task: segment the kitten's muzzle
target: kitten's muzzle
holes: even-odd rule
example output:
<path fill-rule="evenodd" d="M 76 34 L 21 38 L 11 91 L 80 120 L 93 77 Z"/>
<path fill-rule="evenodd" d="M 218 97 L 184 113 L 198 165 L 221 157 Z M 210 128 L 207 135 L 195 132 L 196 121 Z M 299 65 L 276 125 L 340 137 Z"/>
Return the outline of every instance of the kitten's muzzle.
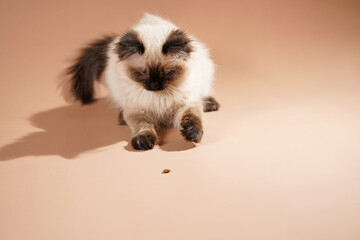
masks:
<path fill-rule="evenodd" d="M 152 91 L 159 91 L 164 89 L 165 88 L 165 84 L 162 82 L 157 81 L 154 81 L 147 83 L 145 87 L 146 87 L 147 90 Z"/>

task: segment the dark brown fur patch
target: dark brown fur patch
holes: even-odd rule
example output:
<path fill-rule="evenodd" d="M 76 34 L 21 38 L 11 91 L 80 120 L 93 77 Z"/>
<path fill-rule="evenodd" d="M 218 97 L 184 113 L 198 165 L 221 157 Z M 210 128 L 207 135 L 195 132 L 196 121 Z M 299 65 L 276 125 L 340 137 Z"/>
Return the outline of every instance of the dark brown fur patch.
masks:
<path fill-rule="evenodd" d="M 210 97 L 206 97 L 202 99 L 203 105 L 203 111 L 206 112 L 216 111 L 219 110 L 220 106 L 220 104 L 216 101 L 214 97 L 208 96 Z"/>
<path fill-rule="evenodd" d="M 68 72 L 71 76 L 72 92 L 77 100 L 81 100 L 82 104 L 88 104 L 94 102 L 94 84 L 95 80 L 99 79 L 101 75 L 106 67 L 108 58 L 107 55 L 107 50 L 109 45 L 113 40 L 115 36 L 106 36 L 102 38 L 97 40 L 92 43 L 87 47 L 82 50 L 81 54 L 74 64 L 68 69 Z"/>
<path fill-rule="evenodd" d="M 116 49 L 117 54 L 118 54 L 120 59 L 123 60 L 129 57 L 134 54 L 138 54 L 142 55 L 144 53 L 145 49 L 143 44 L 138 35 L 134 30 L 129 30 L 131 31 L 126 32 L 121 38 L 119 43 Z"/>
<path fill-rule="evenodd" d="M 184 31 L 178 29 L 173 31 L 172 31 L 169 35 L 166 41 L 163 46 L 162 50 L 163 54 L 180 54 L 186 56 L 188 56 L 193 50 L 191 44 L 190 45 L 191 40 Z"/>
<path fill-rule="evenodd" d="M 196 143 L 200 142 L 203 134 L 202 124 L 201 119 L 189 110 L 190 111 L 185 112 L 183 116 L 180 124 L 182 128 L 181 131 L 182 135 L 189 141 L 196 142 Z"/>
<path fill-rule="evenodd" d="M 129 72 L 133 79 L 138 82 L 143 84 L 146 89 L 151 91 L 154 90 L 161 90 L 165 88 L 170 82 L 177 79 L 182 75 L 184 71 L 183 67 L 179 65 L 177 66 L 164 66 L 160 64 L 154 64 L 146 67 L 146 69 L 142 69 L 130 67 Z"/>

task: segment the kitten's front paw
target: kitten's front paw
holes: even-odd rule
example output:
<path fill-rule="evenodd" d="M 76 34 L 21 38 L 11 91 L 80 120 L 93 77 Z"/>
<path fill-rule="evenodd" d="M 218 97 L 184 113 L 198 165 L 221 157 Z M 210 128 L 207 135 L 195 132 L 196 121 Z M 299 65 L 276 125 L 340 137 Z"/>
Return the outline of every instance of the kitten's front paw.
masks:
<path fill-rule="evenodd" d="M 182 128 L 181 131 L 182 135 L 189 141 L 197 143 L 200 142 L 202 137 L 203 133 L 201 122 L 201 121 L 198 117 L 191 115 L 183 117 L 181 124 Z"/>
<path fill-rule="evenodd" d="M 156 137 L 154 134 L 150 133 L 142 133 L 132 138 L 132 142 L 131 143 L 134 149 L 139 150 L 148 150 L 153 148 L 157 141 Z"/>

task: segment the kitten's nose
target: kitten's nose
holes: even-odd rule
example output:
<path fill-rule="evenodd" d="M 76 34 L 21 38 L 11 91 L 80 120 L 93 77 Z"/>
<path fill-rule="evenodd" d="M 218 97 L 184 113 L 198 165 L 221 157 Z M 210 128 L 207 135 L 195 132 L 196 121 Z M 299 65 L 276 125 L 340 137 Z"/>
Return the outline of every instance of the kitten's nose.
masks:
<path fill-rule="evenodd" d="M 150 86 L 151 90 L 159 90 L 163 87 L 162 86 L 158 81 L 152 81 L 151 83 L 150 81 Z"/>

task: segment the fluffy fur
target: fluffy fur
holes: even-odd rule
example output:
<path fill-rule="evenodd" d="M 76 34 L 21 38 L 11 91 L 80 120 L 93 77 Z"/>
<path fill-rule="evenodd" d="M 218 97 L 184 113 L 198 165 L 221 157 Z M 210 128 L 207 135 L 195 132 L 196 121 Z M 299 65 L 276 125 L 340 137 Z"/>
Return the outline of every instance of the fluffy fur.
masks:
<path fill-rule="evenodd" d="M 220 106 L 212 96 L 212 84 L 214 77 L 214 65 L 209 56 L 207 48 L 194 37 L 187 34 L 172 23 L 154 15 L 146 14 L 135 27 L 119 36 L 103 38 L 87 47 L 74 65 L 68 70 L 71 75 L 73 95 L 84 104 L 92 103 L 94 93 L 93 86 L 94 80 L 102 76 L 109 90 L 111 100 L 120 111 L 119 118 L 121 124 L 127 124 L 131 129 L 133 135 L 132 146 L 136 149 L 144 150 L 151 149 L 158 141 L 156 130 L 162 126 L 171 126 L 179 129 L 186 139 L 193 142 L 200 142 L 203 134 L 202 123 L 202 111 L 217 111 Z"/>

